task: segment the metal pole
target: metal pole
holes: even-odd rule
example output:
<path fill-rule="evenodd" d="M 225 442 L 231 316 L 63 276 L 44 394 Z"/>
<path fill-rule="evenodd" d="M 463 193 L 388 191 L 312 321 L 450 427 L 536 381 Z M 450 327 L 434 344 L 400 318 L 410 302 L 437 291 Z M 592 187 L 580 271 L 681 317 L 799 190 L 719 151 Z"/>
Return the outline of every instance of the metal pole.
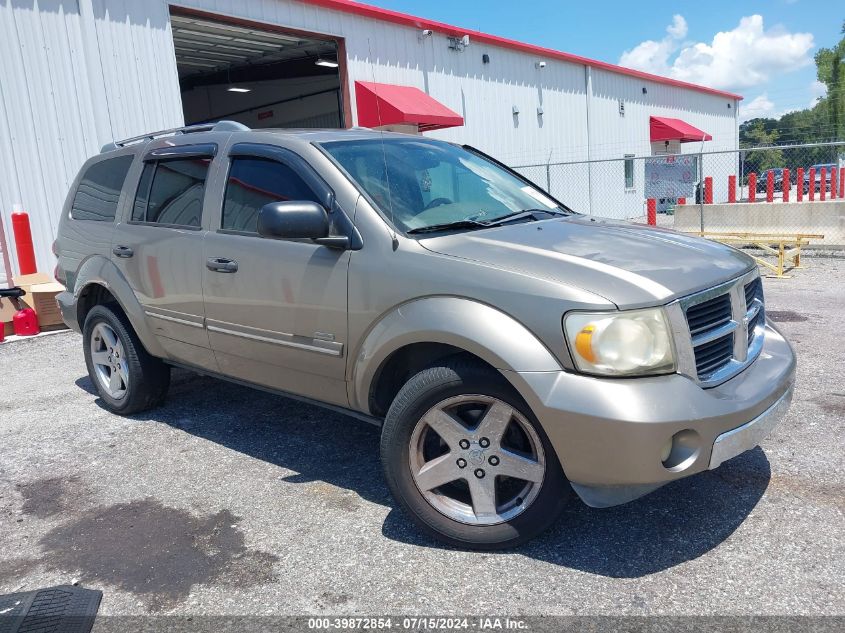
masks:
<path fill-rule="evenodd" d="M 700 231 L 703 235 L 705 229 L 704 214 L 704 192 L 703 188 L 704 176 L 703 152 L 699 152 L 699 186 L 698 190 L 699 196 L 700 224 Z"/>

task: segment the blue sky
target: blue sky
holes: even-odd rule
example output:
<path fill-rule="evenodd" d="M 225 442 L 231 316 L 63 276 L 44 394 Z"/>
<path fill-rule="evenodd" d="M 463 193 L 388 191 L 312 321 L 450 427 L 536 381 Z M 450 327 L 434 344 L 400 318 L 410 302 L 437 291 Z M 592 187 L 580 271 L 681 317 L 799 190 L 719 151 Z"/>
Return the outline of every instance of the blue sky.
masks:
<path fill-rule="evenodd" d="M 837 3 L 811 2 L 807 0 L 732 1 L 664 2 L 645 0 L 634 2 L 565 2 L 561 0 L 534 0 L 527 2 L 464 0 L 371 0 L 372 4 L 436 20 L 544 46 L 736 92 L 745 97 L 740 109 L 741 117 L 778 116 L 786 111 L 805 108 L 824 91 L 817 83 L 812 56 L 819 47 L 830 47 L 838 41 L 845 11 L 836 9 Z"/>

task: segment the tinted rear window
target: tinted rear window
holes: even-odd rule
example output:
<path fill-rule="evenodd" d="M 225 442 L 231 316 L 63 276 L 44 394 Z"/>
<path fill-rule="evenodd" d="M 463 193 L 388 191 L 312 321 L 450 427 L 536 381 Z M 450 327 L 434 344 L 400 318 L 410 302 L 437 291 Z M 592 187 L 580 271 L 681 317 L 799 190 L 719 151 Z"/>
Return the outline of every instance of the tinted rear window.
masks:
<path fill-rule="evenodd" d="M 78 220 L 113 221 L 115 217 L 119 197 L 129 169 L 134 158 L 131 154 L 96 162 L 85 172 L 73 199 L 71 210 L 71 217 Z"/>
<path fill-rule="evenodd" d="M 204 158 L 191 158 L 146 164 L 139 186 L 134 205 L 132 219 L 136 221 L 177 226 L 200 227 L 201 223 L 205 181 L 211 160 Z"/>

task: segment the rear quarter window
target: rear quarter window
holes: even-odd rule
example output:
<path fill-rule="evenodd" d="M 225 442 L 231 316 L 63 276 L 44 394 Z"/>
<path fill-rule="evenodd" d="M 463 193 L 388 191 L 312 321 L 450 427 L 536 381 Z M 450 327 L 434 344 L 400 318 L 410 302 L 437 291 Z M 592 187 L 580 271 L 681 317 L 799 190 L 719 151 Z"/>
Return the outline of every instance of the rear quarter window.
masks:
<path fill-rule="evenodd" d="M 96 162 L 86 170 L 75 193 L 71 208 L 71 217 L 76 220 L 103 221 L 114 221 L 119 198 L 129 169 L 134 159 L 132 155 L 121 156 Z"/>

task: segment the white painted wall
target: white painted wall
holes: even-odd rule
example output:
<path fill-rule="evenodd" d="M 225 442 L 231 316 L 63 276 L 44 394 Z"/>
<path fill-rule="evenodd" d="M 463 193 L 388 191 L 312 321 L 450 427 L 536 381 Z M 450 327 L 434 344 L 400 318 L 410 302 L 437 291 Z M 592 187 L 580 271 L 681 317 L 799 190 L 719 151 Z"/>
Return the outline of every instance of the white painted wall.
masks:
<path fill-rule="evenodd" d="M 167 8 L 164 3 L 139 0 L 33 0 L 29 2 L 2 0 L 0 4 L 0 179 L 0 213 L 10 234 L 12 205 L 19 204 L 29 213 L 39 270 L 50 273 L 55 265 L 51 247 L 67 191 L 83 162 L 107 142 L 182 123 L 181 105 Z M 10 248 L 14 270 L 18 270 L 14 249 Z"/>
<path fill-rule="evenodd" d="M 344 87 L 352 96 L 354 120 L 354 80 L 363 80 L 417 86 L 465 117 L 465 127 L 428 133 L 433 137 L 472 144 L 513 165 L 560 161 L 650 153 L 647 116 L 658 113 L 682 118 L 714 135 L 713 148 L 737 146 L 736 104 L 729 110 L 724 98 L 595 69 L 575 63 L 547 59 L 545 69 L 535 68 L 536 56 L 496 46 L 473 43 L 461 53 L 449 49 L 444 34 L 421 39 L 416 29 L 326 9 L 295 0 L 181 0 L 170 4 L 346 38 L 349 84 Z M 8 226 L 12 205 L 20 202 L 31 215 L 39 268 L 52 271 L 51 245 L 66 192 L 82 162 L 108 141 L 175 126 L 183 122 L 167 0 L 0 0 L 0 186 L 0 210 Z M 577 166 L 553 191 L 578 209 L 590 204 L 585 192 L 591 180 L 583 166 Z M 532 178 L 545 185 L 545 168 L 528 169 Z M 618 99 L 626 99 L 626 116 L 619 120 Z M 643 202 L 634 192 L 631 196 L 632 209 Z M 624 204 L 620 206 L 620 217 L 631 212 Z M 481 63 L 485 52 L 491 63 Z"/>

